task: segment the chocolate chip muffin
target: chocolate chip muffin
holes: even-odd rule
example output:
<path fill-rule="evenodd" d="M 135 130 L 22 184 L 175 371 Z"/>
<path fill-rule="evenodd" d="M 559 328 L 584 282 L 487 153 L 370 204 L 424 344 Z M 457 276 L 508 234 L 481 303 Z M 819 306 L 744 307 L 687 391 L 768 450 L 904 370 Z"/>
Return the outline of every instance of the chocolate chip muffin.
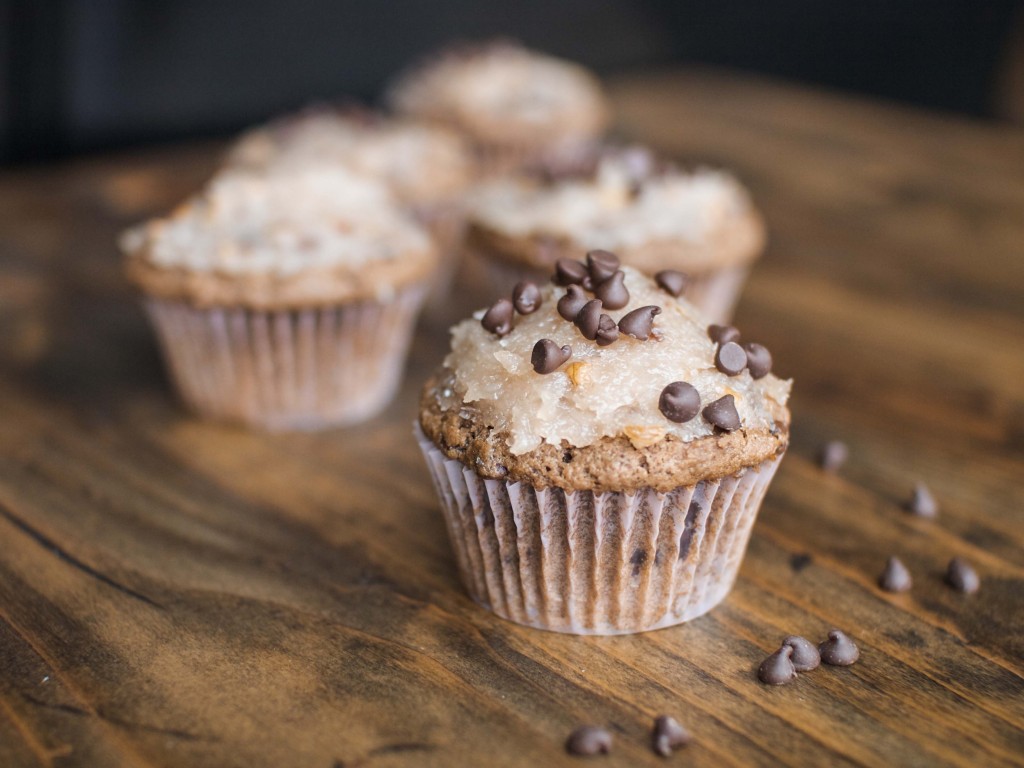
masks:
<path fill-rule="evenodd" d="M 423 389 L 417 433 L 439 494 L 461 574 L 473 598 L 507 619 L 544 629 L 583 634 L 629 633 L 669 626 L 699 616 L 722 600 L 734 582 L 759 505 L 789 441 L 788 382 L 771 374 L 772 358 L 762 345 L 746 342 L 733 327 L 706 325 L 702 314 L 673 291 L 675 273 L 660 273 L 655 281 L 628 267 L 607 251 L 587 253 L 587 262 L 560 260 L 553 284 L 518 283 L 511 295 L 452 328 L 452 351 Z"/>

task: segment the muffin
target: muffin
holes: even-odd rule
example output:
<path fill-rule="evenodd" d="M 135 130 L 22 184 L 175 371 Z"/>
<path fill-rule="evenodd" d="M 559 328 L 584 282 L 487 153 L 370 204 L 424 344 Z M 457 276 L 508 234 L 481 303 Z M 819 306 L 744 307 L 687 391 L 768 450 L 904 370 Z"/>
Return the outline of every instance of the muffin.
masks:
<path fill-rule="evenodd" d="M 576 64 L 529 50 L 515 43 L 502 41 L 448 49 L 402 74 L 389 90 L 387 98 L 395 113 L 451 127 L 466 136 L 474 146 L 481 174 L 495 175 L 551 157 L 569 156 L 588 147 L 607 127 L 610 111 L 598 78 Z"/>
<path fill-rule="evenodd" d="M 163 219 L 152 221 L 122 235 L 126 275 L 141 290 L 174 383 L 183 401 L 200 415 L 273 430 L 319 428 L 356 422 L 375 414 L 392 398 L 398 384 L 413 325 L 438 258 L 428 234 L 399 209 L 386 188 L 377 183 L 335 168 L 261 174 L 233 173 L 220 175 L 201 193 Z"/>
<path fill-rule="evenodd" d="M 606 149 L 589 164 L 494 181 L 478 191 L 469 214 L 467 246 L 481 266 L 492 291 L 520 279 L 541 279 L 557 260 L 590 249 L 614 250 L 625 263 L 650 274 L 666 268 L 685 273 L 684 296 L 715 322 L 728 322 L 751 264 L 761 255 L 765 242 L 765 226 L 741 184 L 728 173 L 703 168 L 688 174 L 654 158 L 646 149 Z"/>
<path fill-rule="evenodd" d="M 771 356 L 761 344 L 742 344 L 734 327 L 709 326 L 699 311 L 638 271 L 618 265 L 611 253 L 589 253 L 589 267 L 569 260 L 559 265 L 560 286 L 521 283 L 512 295 L 453 327 L 451 352 L 423 389 L 416 433 L 437 489 L 461 576 L 473 599 L 508 620 L 543 629 L 580 634 L 633 633 L 677 624 L 703 614 L 724 598 L 735 580 L 758 508 L 789 441 L 788 382 L 771 375 Z"/>
<path fill-rule="evenodd" d="M 226 168 L 262 172 L 272 169 L 297 169 L 337 165 L 353 173 L 380 181 L 390 188 L 396 198 L 431 234 L 438 246 L 442 261 L 435 280 L 435 292 L 439 295 L 446 293 L 457 262 L 464 226 L 463 196 L 474 179 L 473 160 L 465 143 L 458 135 L 441 127 L 390 119 L 369 111 L 355 108 L 337 109 L 317 107 L 273 122 L 245 133 L 229 151 Z"/>

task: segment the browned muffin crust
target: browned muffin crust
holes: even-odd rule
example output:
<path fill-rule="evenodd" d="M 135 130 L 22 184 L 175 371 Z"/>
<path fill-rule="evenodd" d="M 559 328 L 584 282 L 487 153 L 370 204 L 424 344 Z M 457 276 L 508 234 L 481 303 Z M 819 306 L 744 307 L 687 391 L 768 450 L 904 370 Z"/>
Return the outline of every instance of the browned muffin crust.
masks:
<path fill-rule="evenodd" d="M 428 379 L 422 390 L 419 421 L 424 433 L 447 457 L 455 459 L 484 477 L 527 483 L 536 488 L 558 487 L 567 490 L 627 492 L 649 486 L 662 493 L 708 479 L 725 477 L 779 455 L 787 448 L 789 437 L 789 412 L 783 405 L 773 408 L 775 427 L 771 430 L 739 430 L 684 442 L 671 435 L 646 448 L 638 449 L 625 437 L 604 438 L 586 447 L 571 447 L 565 441 L 559 446 L 544 443 L 535 450 L 516 456 L 508 450 L 507 436 L 473 420 L 473 406 L 463 404 L 460 408 L 445 409 L 440 391 L 450 384 L 450 375 L 442 368 Z"/>

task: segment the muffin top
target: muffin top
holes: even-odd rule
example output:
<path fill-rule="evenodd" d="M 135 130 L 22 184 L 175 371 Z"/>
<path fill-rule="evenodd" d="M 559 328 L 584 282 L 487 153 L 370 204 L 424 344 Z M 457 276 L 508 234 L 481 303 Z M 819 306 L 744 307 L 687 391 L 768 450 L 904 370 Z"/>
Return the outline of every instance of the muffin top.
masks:
<path fill-rule="evenodd" d="M 556 144 L 560 141 L 593 137 L 600 133 L 608 123 L 608 107 L 599 81 L 585 69 L 573 63 L 529 50 L 517 44 L 502 41 L 488 44 L 449 49 L 404 74 L 389 91 L 388 98 L 394 109 L 401 114 L 444 123 L 483 141 L 507 141 L 545 145 Z"/>
<path fill-rule="evenodd" d="M 604 249 L 617 251 L 627 263 L 649 271 L 666 264 L 697 271 L 751 261 L 763 247 L 764 229 L 744 187 L 732 176 L 720 171 L 701 169 L 688 173 L 656 162 L 648 152 L 636 149 L 606 152 L 586 170 L 543 177 L 524 176 L 498 180 L 485 185 L 474 198 L 470 220 L 476 235 L 523 242 L 546 240 L 566 243 L 575 250 Z M 537 254 L 531 266 L 545 266 Z M 535 252 L 525 248 L 524 261 Z"/>
<path fill-rule="evenodd" d="M 770 374 L 771 356 L 763 346 L 744 342 L 734 328 L 710 326 L 693 306 L 678 296 L 678 273 L 662 272 L 655 281 L 628 267 L 619 268 L 611 254 L 596 252 L 589 269 L 579 262 L 559 262 L 559 282 L 582 281 L 571 285 L 517 286 L 515 304 L 506 299 L 453 327 L 451 352 L 424 392 L 420 420 L 427 435 L 452 458 L 458 458 L 485 475 L 573 489 L 624 490 L 645 486 L 666 490 L 710 477 L 721 477 L 779 454 L 787 445 L 789 416 L 786 406 L 791 383 Z"/>
<path fill-rule="evenodd" d="M 427 275 L 437 258 L 428 235 L 398 208 L 388 189 L 381 184 L 336 167 L 291 169 L 264 173 L 226 172 L 214 178 L 203 192 L 181 205 L 166 218 L 154 220 L 126 232 L 121 239 L 129 277 L 148 293 L 168 298 L 184 299 L 199 305 L 243 305 L 261 309 L 323 304 L 358 298 L 386 298 L 401 286 Z"/>
<path fill-rule="evenodd" d="M 227 167 L 259 171 L 275 168 L 302 168 L 336 164 L 354 173 L 376 179 L 387 185 L 401 202 L 411 205 L 423 205 L 451 199 L 463 192 L 473 179 L 473 166 L 466 147 L 457 135 L 440 127 L 384 118 L 369 111 L 315 108 L 284 118 L 245 133 L 228 154 Z"/>

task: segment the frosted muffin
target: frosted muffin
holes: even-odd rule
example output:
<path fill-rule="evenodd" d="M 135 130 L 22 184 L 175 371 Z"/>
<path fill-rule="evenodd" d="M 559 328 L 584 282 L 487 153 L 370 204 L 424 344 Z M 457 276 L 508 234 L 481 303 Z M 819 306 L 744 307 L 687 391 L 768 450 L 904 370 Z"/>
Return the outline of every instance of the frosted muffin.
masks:
<path fill-rule="evenodd" d="M 463 196 L 474 179 L 473 160 L 465 143 L 457 134 L 441 127 L 388 119 L 366 110 L 314 108 L 283 118 L 244 134 L 228 153 L 226 168 L 256 171 L 299 169 L 337 165 L 354 173 L 383 182 L 428 230 L 437 244 L 443 262 L 436 280 L 438 294 L 446 291 L 456 264 L 464 226 Z"/>
<path fill-rule="evenodd" d="M 533 627 L 582 634 L 630 633 L 673 625 L 703 614 L 723 599 L 735 580 L 758 508 L 789 441 L 788 382 L 770 374 L 771 356 L 762 345 L 742 343 L 735 328 L 707 325 L 703 315 L 671 291 L 672 273 L 662 273 L 656 283 L 604 252 L 589 254 L 589 263 L 560 261 L 557 285 L 518 284 L 513 295 L 453 327 L 451 352 L 423 390 L 417 433 L 442 504 L 460 573 L 472 597 L 501 616 Z"/>
<path fill-rule="evenodd" d="M 491 286 L 503 286 L 522 278 L 539 279 L 560 259 L 594 248 L 615 251 L 625 263 L 650 274 L 666 268 L 685 273 L 683 295 L 715 322 L 728 322 L 750 266 L 763 252 L 765 237 L 763 222 L 742 185 L 729 174 L 709 169 L 686 173 L 656 160 L 648 151 L 638 148 L 605 151 L 592 162 L 544 176 L 534 175 L 495 180 L 478 191 L 469 214 L 467 245 L 488 273 Z"/>
<path fill-rule="evenodd" d="M 122 238 L 127 276 L 144 292 L 146 309 L 155 326 L 170 373 L 184 402 L 202 416 L 241 422 L 266 429 L 312 429 L 355 422 L 373 415 L 391 399 L 398 384 L 412 329 L 437 259 L 434 245 L 422 228 L 402 213 L 383 185 L 337 169 L 256 174 L 221 174 L 202 192 L 169 215 L 126 232 Z"/>
<path fill-rule="evenodd" d="M 508 41 L 452 48 L 402 74 L 389 90 L 388 101 L 398 114 L 451 127 L 466 136 L 473 144 L 482 174 L 497 175 L 548 157 L 566 156 L 581 151 L 601 135 L 609 120 L 609 108 L 598 78 L 576 64 L 526 49 Z"/>

